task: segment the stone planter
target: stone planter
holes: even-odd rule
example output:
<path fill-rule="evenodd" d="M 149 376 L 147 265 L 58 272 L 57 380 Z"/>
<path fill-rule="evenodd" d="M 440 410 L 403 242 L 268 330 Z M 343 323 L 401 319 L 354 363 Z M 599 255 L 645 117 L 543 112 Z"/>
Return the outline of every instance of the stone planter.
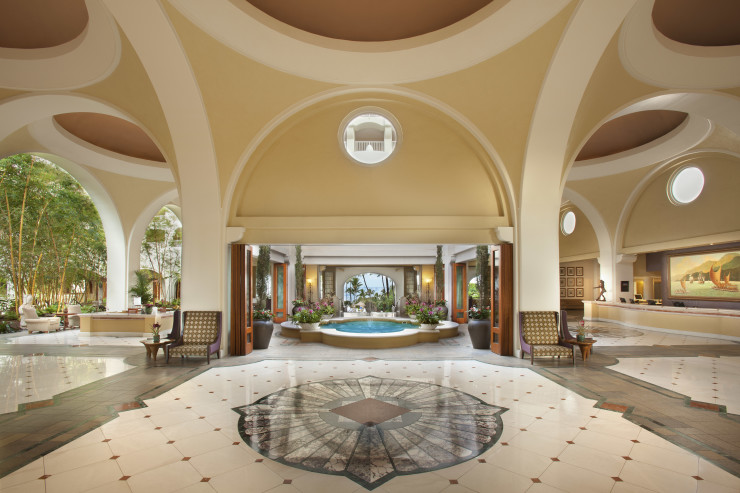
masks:
<path fill-rule="evenodd" d="M 440 324 L 420 324 L 419 329 L 422 330 L 433 330 Z"/>
<path fill-rule="evenodd" d="M 303 323 L 297 324 L 301 327 L 301 331 L 315 331 L 319 329 L 319 327 L 320 323 L 316 322 L 318 323 Z"/>
<path fill-rule="evenodd" d="M 395 316 L 395 312 L 371 312 L 371 316 L 373 317 L 388 318 L 392 318 Z"/>
<path fill-rule="evenodd" d="M 468 322 L 468 331 L 474 349 L 490 349 L 491 341 L 491 321 L 488 319 L 480 320 L 470 319 Z"/>
<path fill-rule="evenodd" d="M 334 315 L 322 315 L 321 318 L 322 321 L 327 321 L 334 317 L 332 316 Z"/>
<path fill-rule="evenodd" d="M 253 323 L 253 349 L 267 349 L 269 346 L 273 331 L 273 322 L 270 320 L 255 320 Z"/>
<path fill-rule="evenodd" d="M 413 321 L 416 321 L 417 320 L 417 316 L 415 315 L 408 315 L 409 319 Z"/>

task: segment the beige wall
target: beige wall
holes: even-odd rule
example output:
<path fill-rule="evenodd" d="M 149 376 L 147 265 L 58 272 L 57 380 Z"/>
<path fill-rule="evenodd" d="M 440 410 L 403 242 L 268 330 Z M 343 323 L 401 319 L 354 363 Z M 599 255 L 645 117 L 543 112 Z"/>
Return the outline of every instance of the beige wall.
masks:
<path fill-rule="evenodd" d="M 651 249 L 671 241 L 686 240 L 685 246 L 702 245 L 707 243 L 705 236 L 740 232 L 740 217 L 737 213 L 740 208 L 740 159 L 725 154 L 708 153 L 686 161 L 680 165 L 663 170 L 645 188 L 630 211 L 623 237 L 622 246 L 626 248 L 650 245 Z M 694 165 L 701 169 L 705 177 L 704 188 L 701 195 L 691 204 L 677 206 L 669 201 L 666 191 L 673 172 L 681 165 Z"/>
<path fill-rule="evenodd" d="M 560 217 L 562 220 L 562 215 L 569 210 L 574 212 L 576 217 L 576 227 L 572 234 L 566 236 L 561 230 L 559 237 L 559 248 L 561 260 L 576 257 L 588 257 L 595 258 L 599 256 L 599 247 L 597 238 L 592 225 L 583 212 L 578 208 L 572 205 L 569 205 L 561 209 Z"/>
<path fill-rule="evenodd" d="M 599 285 L 599 268 L 598 263 L 594 260 L 579 260 L 581 261 L 565 262 L 560 263 L 560 267 L 566 269 L 566 276 L 561 276 L 566 278 L 566 296 L 562 296 L 561 299 L 590 300 L 594 300 L 599 292 L 593 288 Z M 582 277 L 583 281 L 583 296 L 568 296 L 568 291 L 567 278 L 573 278 L 578 279 L 578 277 Z M 581 276 L 567 276 L 568 268 L 576 269 L 580 266 L 583 270 L 583 275 Z M 571 287 L 576 290 L 581 287 L 576 285 Z"/>

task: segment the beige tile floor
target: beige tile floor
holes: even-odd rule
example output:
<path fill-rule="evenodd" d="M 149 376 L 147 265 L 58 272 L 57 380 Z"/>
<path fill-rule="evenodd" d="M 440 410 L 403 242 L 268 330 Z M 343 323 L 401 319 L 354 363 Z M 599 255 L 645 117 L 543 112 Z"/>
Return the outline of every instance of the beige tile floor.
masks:
<path fill-rule="evenodd" d="M 277 390 L 313 381 L 373 375 L 428 382 L 459 389 L 492 404 L 510 409 L 502 415 L 504 427 L 500 441 L 481 456 L 453 467 L 415 475 L 396 477 L 373 491 L 384 492 L 542 492 L 546 491 L 607 492 L 647 491 L 666 492 L 740 491 L 740 479 L 622 418 L 619 413 L 593 408 L 595 401 L 584 398 L 527 369 L 502 367 L 471 361 L 303 361 L 275 360 L 212 369 L 147 402 L 146 408 L 124 412 L 114 420 L 0 480 L 1 492 L 34 492 L 100 491 L 111 492 L 179 491 L 331 493 L 365 491 L 346 477 L 322 475 L 282 465 L 261 456 L 243 443 L 237 430 L 238 414 L 231 409 L 249 403 Z"/>
<path fill-rule="evenodd" d="M 124 362 L 122 357 L 87 357 L 31 355 L 0 355 L 0 383 L 3 389 L 0 405 L 0 413 L 16 412 L 19 404 L 51 399 L 55 395 L 122 372 L 133 367 Z"/>
<path fill-rule="evenodd" d="M 723 357 L 717 358 L 700 356 L 695 358 L 681 357 L 647 358 L 621 358 L 619 363 L 609 368 L 633 377 L 691 397 L 693 400 L 721 405 L 725 405 L 729 413 L 740 414 L 740 395 L 737 382 L 740 381 L 740 357 Z"/>
<path fill-rule="evenodd" d="M 29 334 L 25 331 L 12 337 L 5 336 L 0 340 L 7 344 L 26 344 L 49 345 L 56 345 L 77 346 L 81 345 L 96 346 L 140 346 L 140 340 L 144 337 L 114 337 L 92 336 L 81 334 L 79 329 L 68 330 L 46 333 L 37 333 Z"/>

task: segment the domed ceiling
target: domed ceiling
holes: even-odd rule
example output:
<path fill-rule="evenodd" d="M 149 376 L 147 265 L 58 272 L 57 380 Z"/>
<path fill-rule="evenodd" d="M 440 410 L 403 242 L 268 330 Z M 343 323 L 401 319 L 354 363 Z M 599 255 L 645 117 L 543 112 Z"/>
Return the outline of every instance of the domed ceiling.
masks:
<path fill-rule="evenodd" d="M 451 25 L 478 11 L 494 0 L 377 0 L 370 2 L 323 0 L 246 0 L 253 6 L 272 17 L 295 28 L 324 37 L 352 41 L 376 42 L 405 39 L 435 31 Z M 505 0 L 497 0 L 500 4 Z"/>
<path fill-rule="evenodd" d="M 82 140 L 99 147 L 120 154 L 131 157 L 164 163 L 165 159 L 156 145 L 146 133 L 136 125 L 120 118 L 97 113 L 67 113 L 54 116 L 55 121 L 66 131 Z"/>
<path fill-rule="evenodd" d="M 654 5 L 652 14 L 655 27 L 665 36 L 675 41 L 696 46 L 727 46 L 740 44 L 740 1 L 736 0 L 656 0 Z"/>
<path fill-rule="evenodd" d="M 84 0 L 21 0 L 23 1 L 2 2 L 2 15 L 0 15 L 0 47 L 11 48 L 32 49 L 53 47 L 72 40 L 81 34 L 88 22 L 88 15 Z"/>
<path fill-rule="evenodd" d="M 581 150 L 576 159 L 578 161 L 599 158 L 636 148 L 651 142 L 671 132 L 684 122 L 688 114 L 682 112 L 665 110 L 651 110 L 632 113 L 616 118 L 605 123 L 594 133 Z"/>

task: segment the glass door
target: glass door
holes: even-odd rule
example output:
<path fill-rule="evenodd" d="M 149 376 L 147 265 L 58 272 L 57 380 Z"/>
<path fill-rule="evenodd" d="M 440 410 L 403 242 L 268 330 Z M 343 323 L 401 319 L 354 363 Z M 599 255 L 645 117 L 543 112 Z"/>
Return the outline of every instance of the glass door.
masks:
<path fill-rule="evenodd" d="M 466 264 L 462 263 L 455 263 L 453 266 L 453 285 L 452 316 L 452 320 L 458 323 L 467 323 L 467 300 L 468 296 L 467 289 Z"/>
<path fill-rule="evenodd" d="M 509 244 L 493 245 L 491 269 L 491 317 L 492 322 L 491 343 L 491 350 L 495 353 L 508 356 L 513 354 L 513 245 Z"/>
<path fill-rule="evenodd" d="M 273 274 L 272 278 L 273 282 L 273 321 L 276 323 L 280 323 L 287 320 L 287 277 L 286 272 L 287 264 L 283 263 L 275 263 L 273 267 Z"/>

